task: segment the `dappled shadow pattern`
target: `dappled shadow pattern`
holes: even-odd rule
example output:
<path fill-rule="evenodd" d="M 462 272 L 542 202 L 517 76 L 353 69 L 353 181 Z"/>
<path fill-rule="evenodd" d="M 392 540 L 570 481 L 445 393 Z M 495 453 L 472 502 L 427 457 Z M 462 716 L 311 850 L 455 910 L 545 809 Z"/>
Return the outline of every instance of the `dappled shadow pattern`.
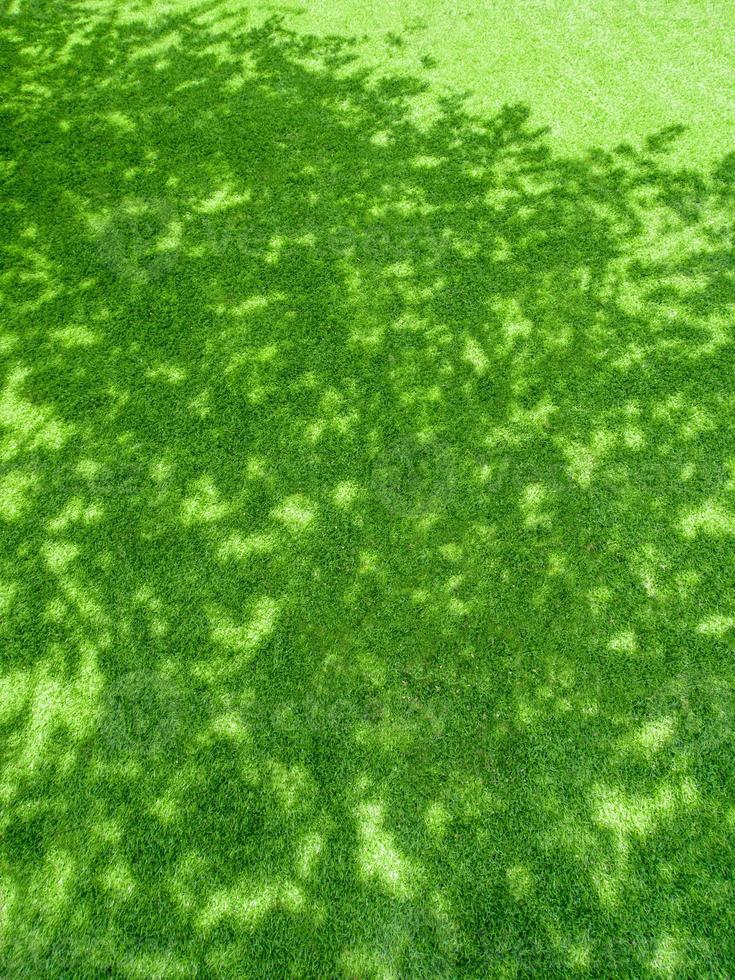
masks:
<path fill-rule="evenodd" d="M 634 148 L 555 157 L 520 106 L 483 121 L 450 98 L 420 127 L 409 110 L 421 80 L 374 76 L 354 58 L 354 42 L 291 35 L 275 21 L 251 31 L 211 7 L 155 19 L 35 1 L 4 21 L 2 247 L 1 512 L 3 975 L 145 976 L 684 975 L 726 972 L 734 963 L 732 908 L 735 454 L 733 367 L 733 158 L 706 175 L 677 170 L 666 159 L 673 131 Z"/>

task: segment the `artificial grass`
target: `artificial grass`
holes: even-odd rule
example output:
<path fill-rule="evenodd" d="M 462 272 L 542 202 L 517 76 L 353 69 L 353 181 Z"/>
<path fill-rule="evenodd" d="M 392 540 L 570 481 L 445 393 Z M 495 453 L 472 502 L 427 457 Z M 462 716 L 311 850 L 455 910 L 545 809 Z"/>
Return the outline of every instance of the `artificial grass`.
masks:
<path fill-rule="evenodd" d="M 352 41 L 289 32 L 275 19 L 255 29 L 212 6 L 135 19 L 97 7 L 36 1 L 3 22 L 3 132 L 0 513 L 2 520 L 2 975 L 11 977 L 470 976 L 728 976 L 735 962 L 732 915 L 735 443 L 732 333 L 734 157 L 694 171 L 671 163 L 674 129 L 638 145 L 561 156 L 521 105 L 478 119 L 459 97 L 440 100 L 433 120 L 418 123 L 409 109 L 423 78 L 371 73 Z"/>
<path fill-rule="evenodd" d="M 395 4 L 357 0 L 333 0 L 302 5 L 279 5 L 288 26 L 300 31 L 360 36 L 360 58 L 374 65 L 420 73 L 431 80 L 433 91 L 463 91 L 472 110 L 495 113 L 506 103 L 525 102 L 532 107 L 535 124 L 548 126 L 550 145 L 564 152 L 584 152 L 592 145 L 613 146 L 622 141 L 640 142 L 663 126 L 683 124 L 688 127 L 672 150 L 673 159 L 682 164 L 708 165 L 732 149 L 732 135 L 735 130 L 735 103 L 730 95 L 735 64 L 735 20 L 729 0 L 619 0 L 607 3 L 588 0 L 405 0 Z M 273 4 L 255 1 L 246 10 L 253 24 L 273 14 Z M 421 110 L 431 111 L 433 98 L 419 99 Z M 242 8 L 240 0 L 229 0 L 235 6 Z"/>

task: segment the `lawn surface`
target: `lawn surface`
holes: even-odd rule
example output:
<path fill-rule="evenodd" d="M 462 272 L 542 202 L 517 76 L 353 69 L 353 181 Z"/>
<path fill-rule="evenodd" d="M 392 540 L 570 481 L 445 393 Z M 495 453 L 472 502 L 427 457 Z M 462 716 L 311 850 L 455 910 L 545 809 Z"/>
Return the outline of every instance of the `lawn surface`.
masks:
<path fill-rule="evenodd" d="M 505 2 L 481 12 L 474 42 L 457 6 L 424 0 L 425 26 L 374 13 L 349 32 L 349 3 L 285 14 L 184 2 L 168 7 L 35 0 L 12 4 L 0 23 L 0 522 L 0 974 L 4 977 L 728 977 L 734 972 L 735 347 L 733 343 L 735 156 L 728 156 L 726 5 L 620 4 L 620 38 L 641 56 L 621 82 L 620 57 L 594 76 L 612 108 L 602 123 L 580 75 L 557 103 L 543 79 L 566 42 L 537 3 L 524 19 Z M 671 68 L 670 96 L 650 95 L 657 57 Z M 604 52 L 610 13 L 584 49 L 587 67 Z M 466 97 L 446 93 L 485 74 L 491 87 Z M 540 108 L 514 103 L 538 88 Z"/>

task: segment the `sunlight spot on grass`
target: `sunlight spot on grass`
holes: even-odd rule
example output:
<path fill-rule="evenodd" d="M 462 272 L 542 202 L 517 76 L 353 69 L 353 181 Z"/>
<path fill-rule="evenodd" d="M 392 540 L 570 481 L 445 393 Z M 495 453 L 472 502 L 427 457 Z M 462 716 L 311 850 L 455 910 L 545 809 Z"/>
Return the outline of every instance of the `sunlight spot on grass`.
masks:
<path fill-rule="evenodd" d="M 344 481 L 338 484 L 332 495 L 335 505 L 342 509 L 349 509 L 358 497 L 359 491 L 359 487 L 354 482 Z"/>
<path fill-rule="evenodd" d="M 43 895 L 43 901 L 58 908 L 67 905 L 71 899 L 71 893 L 74 883 L 74 872 L 75 866 L 74 859 L 70 853 L 54 846 L 46 855 L 43 861 L 43 866 L 36 878 L 34 884 L 38 891 L 39 895 Z"/>
<path fill-rule="evenodd" d="M 506 868 L 506 876 L 511 895 L 517 900 L 521 900 L 529 897 L 533 890 L 533 877 L 527 866 L 520 864 L 516 864 Z"/>
<path fill-rule="evenodd" d="M 491 307 L 495 315 L 501 321 L 506 348 L 510 348 L 518 340 L 522 340 L 530 336 L 533 330 L 533 325 L 531 321 L 525 314 L 519 301 L 514 297 L 496 297 L 491 303 Z M 507 241 L 499 238 L 495 244 L 499 255 L 507 253 L 508 249 Z"/>
<path fill-rule="evenodd" d="M 388 949 L 377 951 L 365 946 L 344 951 L 340 957 L 340 975 L 352 978 L 370 978 L 370 980 L 399 980 L 402 976 L 401 970 L 391 963 L 396 953 L 389 955 Z"/>
<path fill-rule="evenodd" d="M 249 888 L 245 885 L 217 892 L 209 901 L 197 920 L 197 925 L 202 928 L 211 929 L 224 919 L 231 919 L 243 925 L 254 927 L 278 904 L 278 887 L 272 884 L 267 884 L 257 888 Z"/>
<path fill-rule="evenodd" d="M 422 533 L 430 532 L 437 524 L 440 520 L 442 515 L 442 505 L 439 497 L 436 497 L 431 503 L 431 508 L 430 512 L 417 519 L 414 526 Z"/>
<path fill-rule="evenodd" d="M 638 650 L 638 642 L 635 632 L 630 629 L 621 631 L 613 636 L 608 643 L 608 649 L 615 652 L 630 654 L 635 654 Z"/>
<path fill-rule="evenodd" d="M 21 390 L 30 373 L 28 369 L 18 367 L 12 370 L 0 395 L 0 427 L 6 430 L 0 443 L 0 458 L 7 460 L 22 450 L 42 449 L 57 450 L 61 448 L 69 437 L 72 431 L 71 427 L 57 420 L 50 409 L 27 400 L 23 396 Z"/>
<path fill-rule="evenodd" d="M 8 670 L 0 675 L 0 721 L 6 723 L 23 710 L 31 689 L 31 672 L 26 670 Z"/>
<path fill-rule="evenodd" d="M 589 969 L 591 962 L 591 948 L 589 943 L 576 942 L 571 944 L 568 949 L 567 956 L 567 961 L 570 968 L 576 971 Z"/>
<path fill-rule="evenodd" d="M 735 535 L 735 515 L 714 501 L 710 499 L 700 507 L 691 511 L 682 518 L 681 525 L 682 531 L 685 537 L 692 538 L 701 532 L 707 535 L 718 536 L 730 536 Z"/>
<path fill-rule="evenodd" d="M 150 805 L 150 812 L 163 826 L 170 826 L 175 824 L 179 818 L 180 810 L 180 799 L 185 791 L 181 785 L 183 777 L 179 776 L 173 779 L 162 795 L 152 801 Z"/>
<path fill-rule="evenodd" d="M 288 880 L 257 885 L 243 879 L 241 883 L 230 888 L 219 891 L 212 896 L 196 921 L 199 928 L 210 929 L 216 927 L 220 922 L 228 920 L 250 929 L 258 926 L 269 913 L 278 909 L 294 914 L 303 912 L 306 907 L 306 896 L 298 885 Z"/>
<path fill-rule="evenodd" d="M 128 115 L 117 110 L 103 114 L 103 117 L 108 124 L 115 129 L 121 132 L 129 133 L 135 131 L 135 124 Z"/>
<path fill-rule="evenodd" d="M 222 611 L 214 609 L 210 609 L 211 636 L 214 643 L 234 653 L 241 654 L 252 654 L 274 631 L 278 614 L 278 603 L 273 599 L 266 596 L 255 601 L 252 605 L 249 619 L 245 624 L 239 625 Z M 238 658 L 231 666 L 234 671 L 242 665 L 242 659 Z"/>
<path fill-rule="evenodd" d="M 305 432 L 306 439 L 313 445 L 317 443 L 325 433 L 327 428 L 325 421 L 320 420 L 307 424 Z"/>
<path fill-rule="evenodd" d="M 20 339 L 17 335 L 6 331 L 0 335 L 0 356 L 6 357 L 11 353 L 14 348 L 18 346 Z"/>
<path fill-rule="evenodd" d="M 676 725 L 673 719 L 669 717 L 663 717 L 651 721 L 645 725 L 638 731 L 623 741 L 623 746 L 647 754 L 658 752 L 670 742 L 676 731 Z"/>
<path fill-rule="evenodd" d="M 549 498 L 549 490 L 542 484 L 528 484 L 521 493 L 520 507 L 524 517 L 524 525 L 530 528 L 551 527 L 552 522 L 550 516 L 542 511 Z"/>
<path fill-rule="evenodd" d="M 11 611 L 19 592 L 19 588 L 18 583 L 0 579 L 0 617 L 7 617 Z M 2 678 L 2 673 L 0 673 L 0 682 Z"/>
<path fill-rule="evenodd" d="M 567 573 L 569 566 L 569 556 L 561 552 L 551 551 L 548 557 L 548 572 L 549 576 L 562 576 Z"/>
<path fill-rule="evenodd" d="M 471 611 L 471 606 L 466 602 L 455 597 L 453 597 L 448 600 L 446 608 L 449 615 L 456 618 L 466 617 Z"/>
<path fill-rule="evenodd" d="M 409 258 L 403 261 L 394 263 L 386 267 L 385 272 L 386 278 L 394 278 L 398 280 L 404 280 L 414 277 L 414 270 L 412 262 Z M 416 331 L 422 328 L 425 321 L 414 314 L 406 313 L 396 322 L 396 329 L 405 330 L 411 332 Z"/>
<path fill-rule="evenodd" d="M 216 190 L 196 206 L 195 210 L 205 214 L 211 214 L 221 211 L 225 211 L 234 207 L 249 202 L 252 197 L 252 191 L 247 189 L 243 192 L 238 192 L 230 184 L 226 184 Z"/>
<path fill-rule="evenodd" d="M 157 637 L 163 637 L 168 631 L 169 625 L 163 613 L 164 607 L 162 602 L 152 591 L 149 587 L 144 586 L 135 591 L 133 598 L 133 602 L 144 609 L 148 615 L 148 625 L 153 635 Z"/>
<path fill-rule="evenodd" d="M 483 780 L 478 776 L 463 773 L 449 779 L 450 799 L 459 803 L 462 815 L 469 819 L 485 819 L 488 812 L 494 812 L 503 808 L 502 802 L 492 794 Z"/>
<path fill-rule="evenodd" d="M 77 741 L 94 731 L 98 719 L 99 701 L 104 684 L 93 649 L 81 648 L 74 674 L 59 671 L 57 657 L 51 656 L 35 665 L 31 671 L 9 672 L 6 680 L 0 687 L 0 717 L 16 717 L 16 733 L 6 744 L 6 762 L 0 796 L 6 798 L 15 794 L 16 782 L 53 759 L 60 767 L 64 756 L 56 750 L 59 735 L 63 734 Z"/>
<path fill-rule="evenodd" d="M 271 515 L 280 521 L 291 533 L 298 533 L 306 531 L 313 521 L 316 515 L 316 507 L 305 495 L 294 495 L 287 498 L 277 507 L 271 511 Z"/>
<path fill-rule="evenodd" d="M 445 806 L 439 802 L 434 802 L 427 807 L 424 816 L 424 822 L 429 832 L 435 837 L 440 839 L 445 836 L 450 820 L 450 816 Z"/>
<path fill-rule="evenodd" d="M 666 783 L 650 794 L 630 794 L 616 787 L 598 787 L 593 796 L 594 822 L 614 833 L 621 849 L 626 850 L 628 838 L 632 836 L 644 839 L 657 830 L 663 821 L 691 810 L 699 800 L 698 790 L 689 778 L 679 780 L 678 784 Z"/>
<path fill-rule="evenodd" d="M 87 348 L 95 345 L 99 343 L 101 339 L 99 334 L 82 325 L 76 325 L 51 331 L 51 337 L 56 340 L 63 346 L 70 349 L 77 348 Z"/>
<path fill-rule="evenodd" d="M 589 444 L 573 440 L 560 441 L 560 447 L 567 460 L 567 471 L 571 479 L 586 489 L 590 486 L 595 470 L 613 449 L 616 441 L 614 434 L 606 430 L 602 430 L 593 434 Z"/>
<path fill-rule="evenodd" d="M 314 832 L 306 835 L 299 846 L 296 861 L 297 875 L 301 878 L 308 878 L 313 874 L 320 859 L 324 848 L 324 839 L 321 834 Z"/>
<path fill-rule="evenodd" d="M 189 851 L 176 859 L 175 868 L 168 882 L 168 890 L 174 901 L 181 909 L 190 914 L 199 907 L 201 893 L 200 882 L 204 880 L 207 872 L 207 862 L 203 856 L 196 851 Z"/>
<path fill-rule="evenodd" d="M 203 476 L 192 485 L 193 493 L 183 500 L 181 508 L 182 514 L 182 522 L 186 525 L 213 523 L 221 520 L 229 513 L 230 507 L 221 501 L 219 492 L 210 477 Z"/>
<path fill-rule="evenodd" d="M 727 616 L 715 615 L 702 620 L 697 627 L 697 632 L 709 636 L 723 636 L 735 626 L 735 618 Z"/>
<path fill-rule="evenodd" d="M 442 160 L 438 157 L 426 154 L 415 156 L 411 162 L 414 167 L 421 169 L 433 169 L 441 164 Z"/>
<path fill-rule="evenodd" d="M 480 376 L 486 373 L 489 366 L 489 360 L 478 342 L 472 336 L 466 336 L 462 357 L 474 370 L 476 374 Z"/>
<path fill-rule="evenodd" d="M 54 596 L 46 605 L 44 611 L 44 618 L 51 623 L 62 623 L 68 612 L 68 606 L 60 596 Z"/>
<path fill-rule="evenodd" d="M 144 59 L 150 61 L 156 56 L 174 51 L 180 45 L 181 37 L 180 32 L 174 29 L 168 30 L 164 33 L 155 33 L 153 39 L 133 49 L 129 57 L 132 62 Z M 120 12 L 121 19 L 125 20 L 126 12 L 130 20 L 135 14 L 139 14 L 135 7 L 126 9 L 122 8 Z"/>
<path fill-rule="evenodd" d="M 90 457 L 82 457 L 79 460 L 75 469 L 76 474 L 82 479 L 87 480 L 94 480 L 102 470 L 102 464 Z"/>
<path fill-rule="evenodd" d="M 710 354 L 719 348 L 731 345 L 732 341 L 732 320 L 731 315 L 713 314 L 706 320 L 700 322 L 701 328 L 709 334 L 709 340 L 707 344 L 702 345 L 694 355 L 690 354 L 691 357 Z"/>
<path fill-rule="evenodd" d="M 308 804 L 313 793 L 313 788 L 308 770 L 303 766 L 295 764 L 288 766 L 276 761 L 271 761 L 268 765 L 270 786 L 281 807 L 289 812 L 302 808 Z"/>
<path fill-rule="evenodd" d="M 674 580 L 678 596 L 681 598 L 689 598 L 700 583 L 702 577 L 700 572 L 694 569 L 689 569 L 676 575 Z"/>
<path fill-rule="evenodd" d="M 612 910 L 619 906 L 621 887 L 620 876 L 616 873 L 598 868 L 592 871 L 591 876 L 592 881 L 599 900 L 602 907 Z M 592 842 L 586 842 L 589 846 Z"/>
<path fill-rule="evenodd" d="M 46 562 L 51 570 L 57 573 L 62 573 L 66 568 L 70 564 L 78 557 L 80 549 L 77 545 L 70 542 L 57 541 L 55 542 L 47 542 L 42 549 Z"/>
<path fill-rule="evenodd" d="M 34 474 L 18 470 L 12 470 L 0 479 L 0 519 L 9 522 L 15 522 L 21 518 L 30 506 L 32 492 L 37 484 L 37 479 Z"/>
<path fill-rule="evenodd" d="M 405 900 L 413 895 L 415 872 L 409 860 L 400 854 L 395 845 L 393 835 L 384 829 L 383 807 L 379 804 L 361 804 L 356 813 L 357 831 L 360 842 L 358 857 L 359 866 L 363 877 L 378 884 L 383 890 L 395 898 Z"/>
<path fill-rule="evenodd" d="M 668 592 L 667 585 L 659 583 L 667 583 L 669 568 L 667 557 L 661 549 L 650 544 L 646 544 L 632 555 L 630 561 L 631 567 L 639 580 L 645 593 L 652 598 L 663 598 Z"/>
<path fill-rule="evenodd" d="M 668 933 L 659 941 L 654 955 L 651 960 L 650 966 L 652 973 L 665 977 L 679 977 L 686 966 L 683 944 L 674 936 Z"/>
<path fill-rule="evenodd" d="M 246 81 L 246 76 L 238 76 L 234 75 L 224 81 L 223 88 L 229 93 L 236 93 L 241 91 L 245 87 Z M 245 61 L 250 62 L 252 59 L 249 53 L 247 53 Z M 253 72 L 249 71 L 247 77 L 252 77 Z"/>
<path fill-rule="evenodd" d="M 530 320 L 522 316 L 518 316 L 506 321 L 503 325 L 503 332 L 508 346 L 510 346 L 520 339 L 525 339 L 531 335 L 533 326 Z"/>
<path fill-rule="evenodd" d="M 387 146 L 392 140 L 392 135 L 389 130 L 381 130 L 374 133 L 370 136 L 370 142 L 377 146 Z"/>
<path fill-rule="evenodd" d="M 716 429 L 716 423 L 710 415 L 697 406 L 692 406 L 688 408 L 687 417 L 682 423 L 680 429 L 681 436 L 688 441 L 699 439 L 703 433 Z"/>
<path fill-rule="evenodd" d="M 103 516 L 102 508 L 95 504 L 84 505 L 82 498 L 76 497 L 69 501 L 59 514 L 48 522 L 46 526 L 53 533 L 62 533 L 75 524 L 87 525 L 95 523 Z"/>
<path fill-rule="evenodd" d="M 154 380 L 159 378 L 171 384 L 178 384 L 184 380 L 187 376 L 186 371 L 174 365 L 168 364 L 160 363 L 146 370 L 146 377 Z"/>
<path fill-rule="evenodd" d="M 271 344 L 267 344 L 259 348 L 253 356 L 253 360 L 262 364 L 267 364 L 273 361 L 277 358 L 279 350 L 279 346 L 276 342 Z"/>
<path fill-rule="evenodd" d="M 138 952 L 134 954 L 129 954 L 118 951 L 113 954 L 107 945 L 107 956 L 103 961 L 106 970 L 110 968 L 106 965 L 112 961 L 117 964 L 117 968 L 132 980 L 152 980 L 152 978 L 161 978 L 161 980 L 184 980 L 190 970 L 188 962 L 170 947 L 154 952 Z M 100 945 L 100 951 L 106 946 Z"/>
<path fill-rule="evenodd" d="M 628 425 L 622 430 L 623 444 L 630 449 L 640 449 L 645 443 L 645 438 L 642 430 L 636 426 Z"/>
<path fill-rule="evenodd" d="M 128 865 L 121 860 L 117 860 L 103 871 L 100 876 L 100 881 L 104 889 L 113 894 L 118 898 L 131 898 L 135 890 L 136 883 L 134 878 Z"/>
<path fill-rule="evenodd" d="M 188 407 L 195 415 L 201 419 L 207 419 L 212 413 L 211 393 L 205 389 L 188 402 Z"/>
<path fill-rule="evenodd" d="M 183 225 L 180 220 L 173 218 L 168 221 L 163 233 L 155 240 L 155 250 L 160 253 L 173 251 L 181 245 L 183 233 Z"/>
<path fill-rule="evenodd" d="M 284 236 L 279 234 L 273 236 L 269 241 L 267 249 L 264 254 L 264 261 L 269 265 L 276 265 L 280 261 L 281 255 L 289 240 Z"/>
<path fill-rule="evenodd" d="M 220 560 L 235 559 L 244 560 L 253 555 L 261 555 L 274 553 L 278 546 L 278 537 L 273 533 L 255 533 L 244 537 L 238 534 L 230 535 L 223 543 L 218 550 L 217 555 Z"/>
<path fill-rule="evenodd" d="M 516 712 L 516 719 L 519 725 L 523 727 L 530 727 L 534 725 L 541 715 L 541 711 L 536 705 L 532 704 L 530 699 L 525 696 L 520 696 Z"/>
<path fill-rule="evenodd" d="M 380 557 L 377 552 L 369 550 L 361 550 L 358 556 L 358 566 L 357 570 L 359 575 L 366 575 L 380 571 L 381 565 Z"/>
<path fill-rule="evenodd" d="M 296 885 L 290 882 L 286 882 L 281 887 L 281 893 L 280 898 L 282 906 L 289 912 L 294 913 L 302 910 L 306 903 L 303 891 Z"/>
<path fill-rule="evenodd" d="M 383 687 L 386 682 L 386 673 L 387 669 L 384 662 L 370 651 L 359 651 L 356 656 L 359 667 L 369 681 L 377 688 Z"/>
<path fill-rule="evenodd" d="M 209 733 L 218 739 L 222 739 L 236 743 L 243 743 L 247 741 L 249 736 L 249 731 L 240 714 L 236 711 L 232 711 L 219 714 L 213 718 L 209 731 Z"/>
<path fill-rule="evenodd" d="M 455 563 L 461 560 L 463 554 L 463 550 L 461 546 L 453 542 L 449 542 L 439 547 L 438 551 L 440 555 L 448 561 Z"/>
<path fill-rule="evenodd" d="M 267 473 L 266 460 L 261 457 L 249 457 L 246 463 L 246 475 L 248 479 L 253 480 L 261 479 L 265 477 Z"/>
<path fill-rule="evenodd" d="M 60 612 L 57 622 L 79 616 L 87 625 L 99 629 L 96 640 L 100 648 L 106 647 L 110 644 L 109 618 L 99 599 L 99 591 L 93 589 L 78 576 L 73 574 L 66 564 L 72 564 L 78 552 L 77 546 L 64 542 L 44 546 L 45 557 L 49 568 L 56 577 L 58 587 L 67 602 L 63 604 L 58 596 L 47 607 L 50 612 Z M 49 616 L 49 621 L 53 621 L 53 617 Z"/>
<path fill-rule="evenodd" d="M 230 311 L 234 316 L 244 316 L 264 310 L 269 306 L 270 300 L 267 296 L 259 295 L 254 295 L 233 306 Z"/>
<path fill-rule="evenodd" d="M 159 458 L 151 463 L 150 468 L 150 476 L 154 483 L 160 484 L 172 477 L 175 467 L 173 462 L 169 460 Z"/>
<path fill-rule="evenodd" d="M 553 414 L 559 410 L 548 398 L 543 398 L 535 405 L 527 410 L 514 405 L 510 408 L 506 425 L 492 427 L 486 441 L 487 445 L 493 449 L 499 446 L 506 446 L 511 447 L 523 445 L 526 441 L 536 436 L 545 434 Z"/>
<path fill-rule="evenodd" d="M 363 346 L 367 348 L 372 348 L 373 352 L 381 346 L 384 340 L 386 330 L 385 326 L 380 324 L 372 325 L 370 328 L 362 327 L 358 330 L 353 323 L 350 326 L 350 343 Z"/>

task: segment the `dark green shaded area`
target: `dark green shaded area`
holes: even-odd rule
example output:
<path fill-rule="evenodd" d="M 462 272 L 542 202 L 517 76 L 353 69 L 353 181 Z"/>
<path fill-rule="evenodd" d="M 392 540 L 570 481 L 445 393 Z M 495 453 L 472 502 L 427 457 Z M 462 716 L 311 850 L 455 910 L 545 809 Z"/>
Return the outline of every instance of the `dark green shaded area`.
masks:
<path fill-rule="evenodd" d="M 250 32 L 203 10 L 137 24 L 38 3 L 3 25 L 2 372 L 0 395 L 2 670 L 2 960 L 4 976 L 725 976 L 732 969 L 733 683 L 735 456 L 732 325 L 734 158 L 698 174 L 667 162 L 675 129 L 654 135 L 645 146 L 562 159 L 520 106 L 480 120 L 449 98 L 432 126 L 416 127 L 406 108 L 421 79 L 376 77 L 352 61 L 353 41 L 293 35 L 275 21 Z"/>

